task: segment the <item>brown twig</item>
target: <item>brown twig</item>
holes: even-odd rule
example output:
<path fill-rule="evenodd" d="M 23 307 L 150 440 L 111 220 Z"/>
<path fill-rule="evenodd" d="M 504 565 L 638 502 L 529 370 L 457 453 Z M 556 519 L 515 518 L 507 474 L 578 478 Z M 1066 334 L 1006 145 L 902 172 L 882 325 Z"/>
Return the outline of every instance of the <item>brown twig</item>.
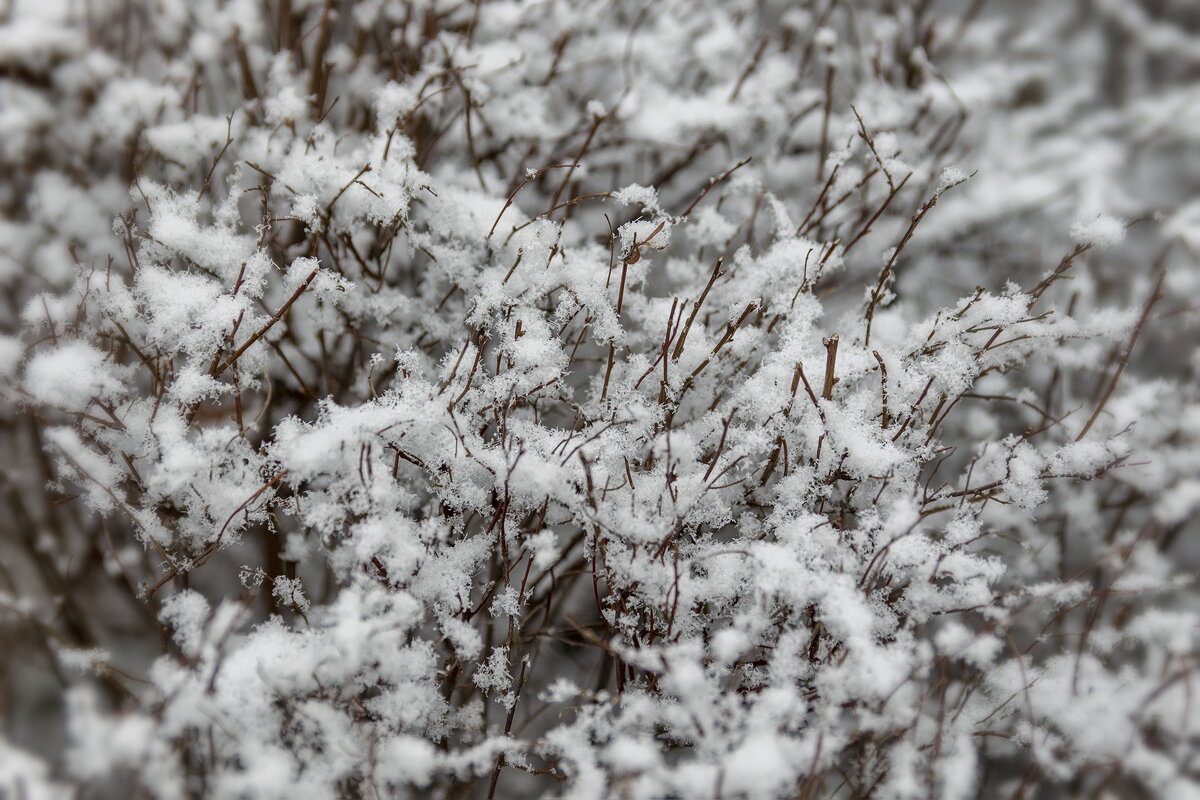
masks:
<path fill-rule="evenodd" d="M 1164 295 L 1162 290 L 1165 278 L 1165 271 L 1161 271 L 1152 292 L 1143 307 L 1141 315 L 1119 360 L 1118 365 L 1097 406 L 1092 414 L 1075 439 L 1078 442 L 1086 436 L 1102 412 L 1114 392 L 1121 377 L 1127 366 L 1138 337 L 1146 324 L 1153 308 Z"/>

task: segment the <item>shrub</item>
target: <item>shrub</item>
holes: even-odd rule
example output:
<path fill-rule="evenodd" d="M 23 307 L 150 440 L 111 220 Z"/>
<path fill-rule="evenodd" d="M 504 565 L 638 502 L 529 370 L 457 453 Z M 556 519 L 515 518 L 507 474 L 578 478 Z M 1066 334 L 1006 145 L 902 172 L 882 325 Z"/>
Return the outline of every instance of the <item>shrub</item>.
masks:
<path fill-rule="evenodd" d="M 1196 13 L 1178 3 L 678 2 L 137 1 L 13 7 L 0 35 L 5 319 L 12 334 L 0 341 L 6 480 L 0 594 L 7 739 L 0 737 L 0 783 L 16 797 L 399 797 L 744 798 L 1197 797 L 1195 511 L 1200 505 L 1200 384 L 1197 380 L 1195 146 Z"/>

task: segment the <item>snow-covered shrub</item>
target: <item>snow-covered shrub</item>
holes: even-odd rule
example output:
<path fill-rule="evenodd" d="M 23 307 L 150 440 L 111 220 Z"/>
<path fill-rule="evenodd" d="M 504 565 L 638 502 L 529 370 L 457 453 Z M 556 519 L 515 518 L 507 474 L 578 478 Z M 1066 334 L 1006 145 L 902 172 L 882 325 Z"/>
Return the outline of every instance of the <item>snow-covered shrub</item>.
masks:
<path fill-rule="evenodd" d="M 0 276 L 7 295 L 0 358 L 6 508 L 0 541 L 1 794 L 17 797 L 288 798 L 739 798 L 1200 797 L 1196 511 L 1200 508 L 1200 351 L 1198 337 L 1200 18 L 1186 1 L 970 2 L 800 0 L 328 0 L 15 0 L 0 30 Z"/>

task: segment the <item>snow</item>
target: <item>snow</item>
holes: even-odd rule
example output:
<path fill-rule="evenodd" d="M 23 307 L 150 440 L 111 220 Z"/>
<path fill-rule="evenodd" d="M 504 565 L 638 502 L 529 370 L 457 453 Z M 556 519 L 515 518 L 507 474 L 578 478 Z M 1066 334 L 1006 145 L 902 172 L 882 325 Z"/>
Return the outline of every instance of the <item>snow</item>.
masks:
<path fill-rule="evenodd" d="M 681 3 L 424 1 L 16 2 L 0 30 L 0 264 L 5 524 L 0 525 L 0 627 L 15 645 L 0 652 L 9 740 L 0 736 L 0 795 L 184 797 L 778 798 L 1086 796 L 1188 797 L 1196 794 L 1197 517 L 1200 506 L 1200 217 L 1194 58 L 1200 30 L 1180 3 L 991 4 L 714 0 Z"/>
<path fill-rule="evenodd" d="M 1125 239 L 1126 231 L 1126 223 L 1121 219 L 1105 214 L 1101 214 L 1093 218 L 1078 220 L 1071 224 L 1070 233 L 1073 239 L 1080 244 L 1090 245 L 1102 248 L 1109 248 L 1118 245 Z"/>
<path fill-rule="evenodd" d="M 51 780 L 49 766 L 35 755 L 0 738 L 0 788 L 15 797 L 21 797 L 27 800 L 53 800 L 64 795 L 67 790 L 65 785 Z"/>
<path fill-rule="evenodd" d="M 122 391 L 123 385 L 117 376 L 105 353 L 83 341 L 67 341 L 51 349 L 43 350 L 33 355 L 26 366 L 23 383 L 33 401 L 70 410 L 81 411 L 90 405 L 93 399 L 108 399 Z"/>

